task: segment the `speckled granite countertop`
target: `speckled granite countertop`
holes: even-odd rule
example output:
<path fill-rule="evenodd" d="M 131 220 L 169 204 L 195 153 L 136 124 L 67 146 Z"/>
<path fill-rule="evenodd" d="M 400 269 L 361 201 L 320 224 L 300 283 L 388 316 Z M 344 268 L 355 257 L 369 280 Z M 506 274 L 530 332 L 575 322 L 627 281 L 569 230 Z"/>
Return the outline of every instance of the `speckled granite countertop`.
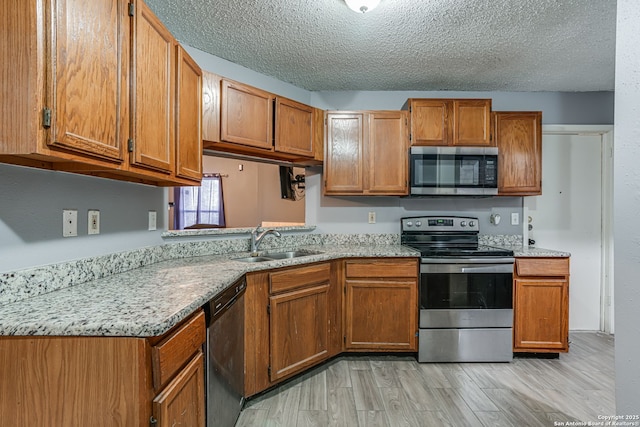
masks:
<path fill-rule="evenodd" d="M 310 245 L 301 248 L 323 252 L 319 254 L 292 259 L 253 263 L 238 262 L 230 258 L 245 256 L 249 253 L 234 253 L 167 260 L 47 293 L 0 306 L 0 335 L 128 336 L 147 337 L 160 335 L 188 316 L 244 274 L 248 272 L 348 257 L 418 257 L 417 251 L 398 245 L 354 245 Z"/>
<path fill-rule="evenodd" d="M 571 254 L 568 252 L 560 251 L 529 246 L 525 247 L 521 246 L 504 246 L 514 251 L 514 256 L 519 257 L 570 257 Z"/>

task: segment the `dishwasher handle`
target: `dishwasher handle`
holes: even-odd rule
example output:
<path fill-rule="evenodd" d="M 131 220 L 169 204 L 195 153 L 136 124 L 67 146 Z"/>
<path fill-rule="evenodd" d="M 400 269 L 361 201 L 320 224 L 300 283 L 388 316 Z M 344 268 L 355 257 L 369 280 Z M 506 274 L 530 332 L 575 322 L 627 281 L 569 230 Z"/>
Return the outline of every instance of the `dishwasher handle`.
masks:
<path fill-rule="evenodd" d="M 218 318 L 236 302 L 244 293 L 246 289 L 246 280 L 243 276 L 243 278 L 235 282 L 207 303 L 204 308 L 207 322 L 207 327 Z"/>

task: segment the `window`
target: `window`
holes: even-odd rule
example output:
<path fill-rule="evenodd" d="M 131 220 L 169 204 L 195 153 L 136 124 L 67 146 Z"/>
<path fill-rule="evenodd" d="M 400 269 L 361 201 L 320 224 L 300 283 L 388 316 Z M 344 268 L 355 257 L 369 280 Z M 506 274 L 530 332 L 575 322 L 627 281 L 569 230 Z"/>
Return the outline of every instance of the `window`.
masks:
<path fill-rule="evenodd" d="M 174 224 L 176 230 L 188 228 L 204 228 L 225 227 L 225 220 L 222 187 L 222 178 L 218 173 L 204 176 L 200 187 L 179 187 L 175 188 L 174 202 L 175 209 Z"/>

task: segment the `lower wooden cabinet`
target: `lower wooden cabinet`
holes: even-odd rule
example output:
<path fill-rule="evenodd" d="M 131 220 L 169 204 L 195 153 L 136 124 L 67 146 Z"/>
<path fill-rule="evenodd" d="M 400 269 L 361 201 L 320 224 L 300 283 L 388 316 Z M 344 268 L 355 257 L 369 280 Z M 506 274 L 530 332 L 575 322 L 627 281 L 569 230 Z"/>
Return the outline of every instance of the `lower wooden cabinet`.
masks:
<path fill-rule="evenodd" d="M 270 325 L 270 365 L 269 372 L 271 381 L 277 381 L 299 372 L 327 358 L 329 354 L 330 327 L 329 322 L 330 311 L 336 311 L 332 306 L 329 293 L 331 287 L 329 262 L 270 274 L 270 292 L 268 310 Z"/>
<path fill-rule="evenodd" d="M 185 322 L 158 338 L 41 336 L 37 337 L 0 337 L 0 411 L 3 425 L 20 426 L 134 426 L 147 427 L 155 419 L 160 426 L 169 426 L 181 422 L 185 425 L 204 426 L 205 403 L 204 398 L 204 367 L 202 345 L 206 335 L 204 317 L 201 311 Z M 160 354 L 159 358 L 152 357 L 152 353 Z"/>
<path fill-rule="evenodd" d="M 187 426 L 205 426 L 205 413 L 204 398 L 205 392 L 204 377 L 204 356 L 200 350 L 189 363 L 167 387 L 153 400 L 153 411 L 158 427 L 171 427 L 180 425 Z"/>
<path fill-rule="evenodd" d="M 348 351 L 417 351 L 417 308 L 418 288 L 417 284 L 418 270 L 417 260 L 412 259 L 394 260 L 374 259 L 368 260 L 345 260 L 345 279 L 344 284 L 345 294 L 344 317 L 344 348 Z"/>
<path fill-rule="evenodd" d="M 569 348 L 568 335 L 569 291 L 569 258 L 516 258 L 514 277 L 514 337 L 513 342 L 514 352 L 532 352 L 549 353 L 568 352 Z"/>

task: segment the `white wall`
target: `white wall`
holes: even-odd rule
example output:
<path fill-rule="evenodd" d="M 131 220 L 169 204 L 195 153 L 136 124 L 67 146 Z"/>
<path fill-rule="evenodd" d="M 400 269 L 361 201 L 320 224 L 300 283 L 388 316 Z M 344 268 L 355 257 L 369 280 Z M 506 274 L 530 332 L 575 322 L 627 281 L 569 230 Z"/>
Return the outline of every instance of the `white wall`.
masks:
<path fill-rule="evenodd" d="M 128 250 L 163 243 L 160 235 L 165 226 L 166 216 L 165 189 L 145 185 L 2 164 L 0 164 L 0 272 L 12 271 L 24 268 Z M 62 209 L 78 209 L 78 237 L 62 238 Z M 87 235 L 87 212 L 90 208 L 100 210 L 100 235 Z M 149 210 L 156 210 L 158 231 L 147 231 Z"/>
<path fill-rule="evenodd" d="M 640 222 L 637 217 L 640 210 L 640 136 L 640 33 L 637 26 L 640 21 L 640 3 L 636 0 L 617 0 L 616 54 L 616 80 L 614 158 L 614 215 L 615 271 L 615 310 L 616 338 L 615 342 L 616 384 L 616 413 L 620 415 L 640 415 L 640 288 L 638 284 L 640 269 Z"/>

